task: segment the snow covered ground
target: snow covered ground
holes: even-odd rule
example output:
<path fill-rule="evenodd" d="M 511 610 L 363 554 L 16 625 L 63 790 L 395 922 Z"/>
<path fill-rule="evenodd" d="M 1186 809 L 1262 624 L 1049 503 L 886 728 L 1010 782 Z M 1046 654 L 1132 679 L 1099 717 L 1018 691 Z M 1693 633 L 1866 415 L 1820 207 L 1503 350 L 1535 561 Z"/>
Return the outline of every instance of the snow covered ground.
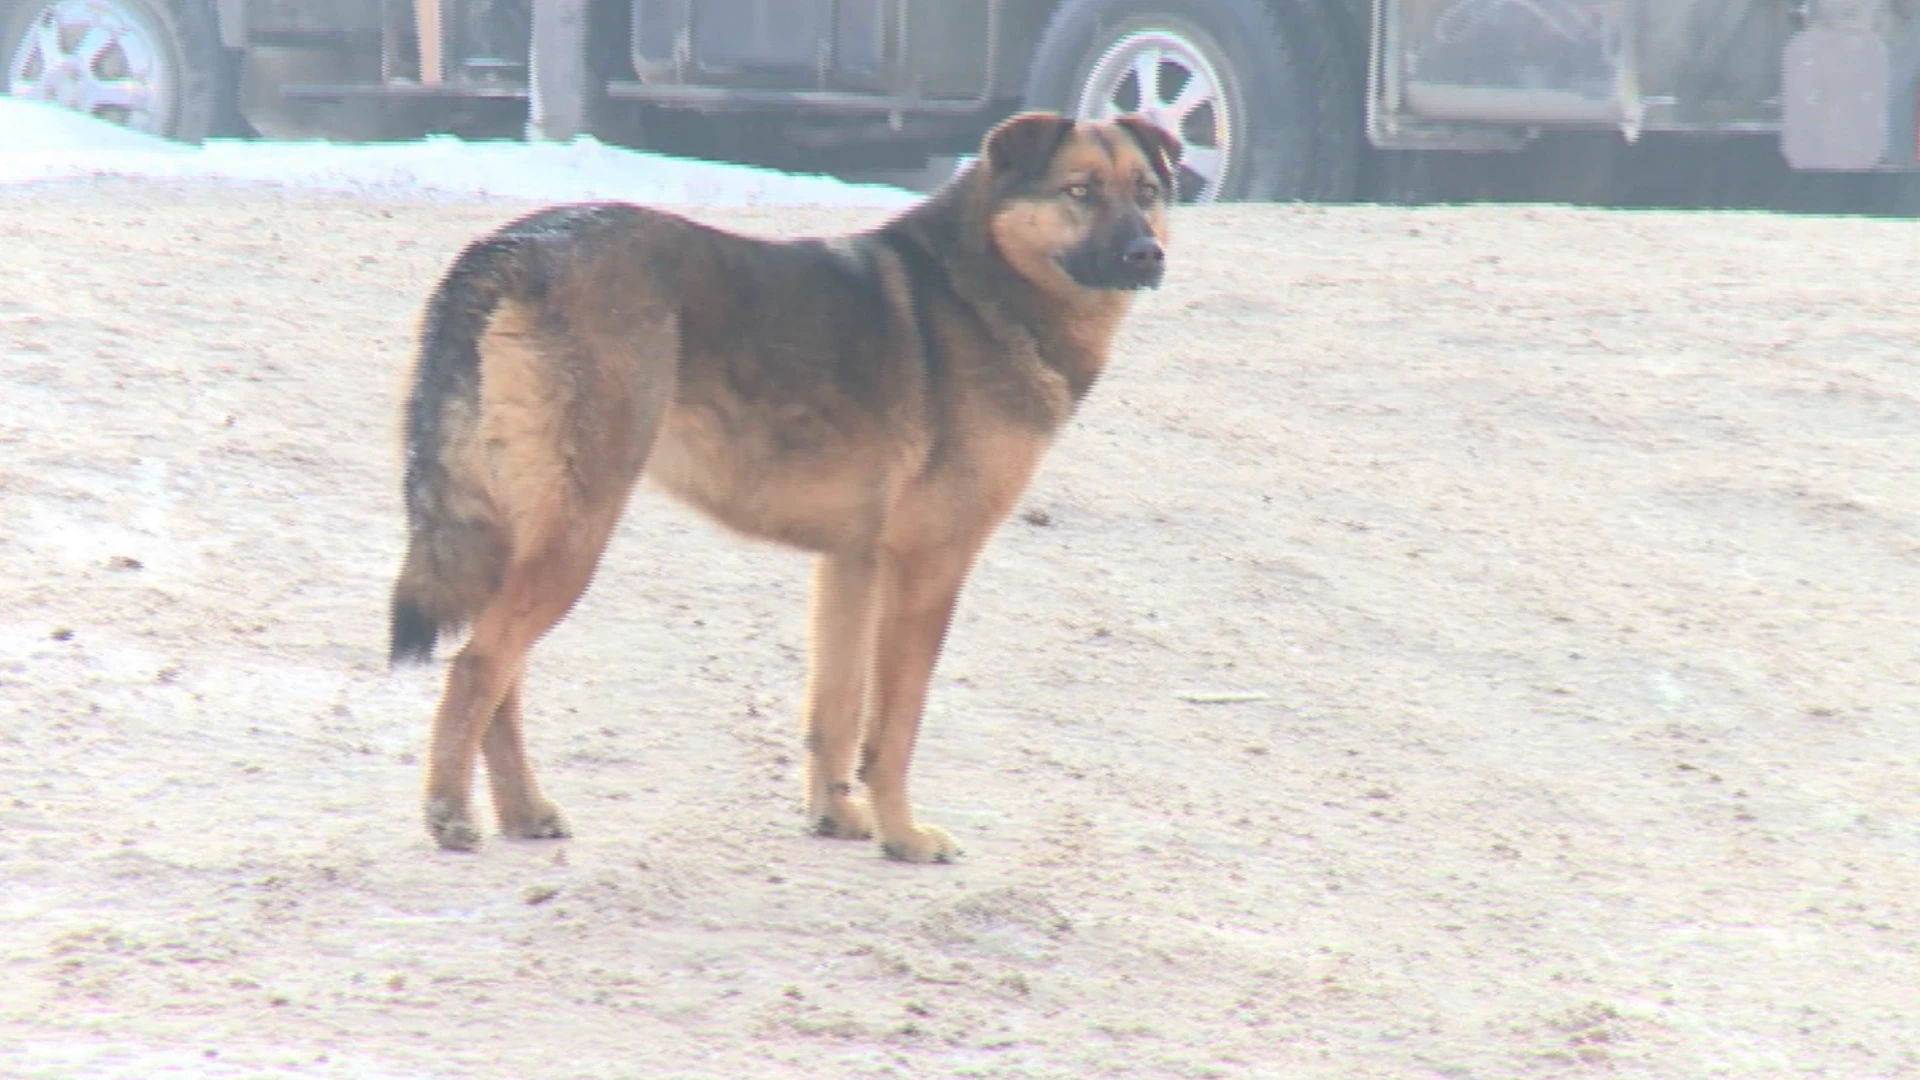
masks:
<path fill-rule="evenodd" d="M 570 144 L 529 144 L 507 141 L 466 142 L 449 136 L 404 143 L 358 144 L 216 140 L 197 147 L 168 142 L 48 105 L 0 97 L 0 188 L 41 181 L 106 176 L 225 180 L 387 196 L 443 198 L 497 197 L 542 202 L 614 199 L 660 204 L 727 206 L 774 205 L 888 206 L 907 204 L 918 197 L 904 189 L 625 150 L 585 138 Z"/>

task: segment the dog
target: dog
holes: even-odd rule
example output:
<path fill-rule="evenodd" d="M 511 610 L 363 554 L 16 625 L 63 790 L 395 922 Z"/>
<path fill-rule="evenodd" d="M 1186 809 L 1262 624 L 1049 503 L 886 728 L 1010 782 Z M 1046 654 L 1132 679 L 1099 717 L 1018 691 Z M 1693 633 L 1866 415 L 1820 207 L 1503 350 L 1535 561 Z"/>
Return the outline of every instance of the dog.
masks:
<path fill-rule="evenodd" d="M 1026 487 L 1043 453 L 1101 374 L 1135 291 L 1162 283 L 1178 140 L 1138 117 L 1091 123 L 1027 112 L 990 130 L 975 162 L 939 190 L 881 226 L 849 236 L 783 241 L 744 237 L 641 206 L 599 202 L 542 209 L 470 244 L 453 261 L 426 304 L 403 418 L 408 542 L 391 598 L 390 664 L 430 660 L 438 638 L 468 627 L 433 723 L 424 794 L 426 827 L 442 849 L 473 850 L 482 840 L 469 802 L 477 758 L 485 757 L 498 826 L 510 838 L 568 837 L 570 823 L 537 783 L 523 743 L 523 679 L 528 651 L 581 597 L 639 479 L 644 476 L 739 533 L 820 554 L 812 583 L 805 717 L 807 821 L 822 836 L 878 840 L 885 856 L 910 862 L 949 862 L 961 852 L 951 835 L 914 820 L 906 780 L 931 674 L 970 565 Z"/>

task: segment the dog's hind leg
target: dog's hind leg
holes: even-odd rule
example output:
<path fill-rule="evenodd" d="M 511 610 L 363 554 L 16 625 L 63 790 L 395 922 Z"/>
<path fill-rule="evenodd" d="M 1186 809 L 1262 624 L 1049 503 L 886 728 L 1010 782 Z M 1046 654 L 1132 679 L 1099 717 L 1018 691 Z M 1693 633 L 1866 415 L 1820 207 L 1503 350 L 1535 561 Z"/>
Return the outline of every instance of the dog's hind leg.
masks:
<path fill-rule="evenodd" d="M 521 684 L 528 652 L 570 609 L 585 590 L 652 448 L 662 414 L 673 394 L 678 350 L 676 324 L 670 313 L 628 308 L 619 320 L 602 323 L 504 301 L 492 315 L 480 345 L 483 466 L 491 494 L 512 544 L 498 589 L 474 613 L 469 641 L 454 660 L 433 729 L 425 796 L 426 826 L 442 847 L 467 851 L 480 843 L 469 804 L 474 768 L 484 751 L 501 827 L 511 836 L 565 836 L 565 818 L 536 782 L 524 748 Z"/>
<path fill-rule="evenodd" d="M 563 838 L 572 835 L 569 823 L 559 806 L 541 792 L 525 750 L 521 698 L 524 679 L 524 675 L 514 679 L 501 703 L 497 706 L 482 738 L 481 749 L 487 768 L 494 807 L 503 834 L 510 837 L 534 839 Z"/>
<path fill-rule="evenodd" d="M 848 839 L 867 839 L 873 835 L 872 814 L 865 801 L 854 796 L 852 787 L 855 759 L 863 732 L 872 663 L 876 569 L 871 553 L 824 555 L 817 566 L 813 582 L 808 679 L 805 708 L 806 770 L 806 812 L 812 828 L 818 835 Z"/>
<path fill-rule="evenodd" d="M 445 690 L 433 723 L 425 788 L 425 825 L 440 847 L 451 850 L 473 850 L 480 845 L 481 835 L 473 822 L 470 806 L 472 779 L 480 742 L 510 688 L 520 680 L 525 650 L 514 651 L 501 648 L 498 614 L 486 621 L 484 637 L 478 622 L 468 643 L 450 663 Z"/>
<path fill-rule="evenodd" d="M 471 813 L 471 786 L 477 759 L 484 748 L 497 815 L 508 836 L 567 836 L 564 817 L 558 806 L 540 792 L 524 750 L 521 721 L 521 685 L 529 649 L 559 621 L 585 590 L 618 516 L 617 511 L 580 523 L 564 543 L 534 560 L 517 561 L 509 567 L 502 587 L 475 620 L 469 640 L 450 665 L 446 690 L 434 722 L 425 791 L 426 826 L 442 848 L 472 851 L 482 839 Z"/>

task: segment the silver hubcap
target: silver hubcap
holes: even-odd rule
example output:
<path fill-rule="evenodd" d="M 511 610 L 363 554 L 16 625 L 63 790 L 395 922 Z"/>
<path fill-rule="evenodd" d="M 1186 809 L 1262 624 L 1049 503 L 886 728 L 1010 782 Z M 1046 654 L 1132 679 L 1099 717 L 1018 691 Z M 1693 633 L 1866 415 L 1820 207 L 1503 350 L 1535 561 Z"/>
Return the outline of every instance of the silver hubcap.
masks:
<path fill-rule="evenodd" d="M 8 86 L 14 96 L 49 102 L 156 135 L 168 135 L 174 106 L 174 76 L 165 60 L 160 33 L 135 13 L 107 0 L 62 0 L 45 5 L 30 23 L 7 63 Z"/>
<path fill-rule="evenodd" d="M 1221 77 L 1201 49 L 1183 35 L 1165 30 L 1141 30 L 1123 36 L 1101 56 L 1087 76 L 1075 112 L 1076 118 L 1106 119 L 1129 114 L 1138 115 L 1175 135 L 1181 142 L 1179 193 L 1183 201 L 1210 202 L 1219 198 L 1228 181 L 1233 118 Z"/>

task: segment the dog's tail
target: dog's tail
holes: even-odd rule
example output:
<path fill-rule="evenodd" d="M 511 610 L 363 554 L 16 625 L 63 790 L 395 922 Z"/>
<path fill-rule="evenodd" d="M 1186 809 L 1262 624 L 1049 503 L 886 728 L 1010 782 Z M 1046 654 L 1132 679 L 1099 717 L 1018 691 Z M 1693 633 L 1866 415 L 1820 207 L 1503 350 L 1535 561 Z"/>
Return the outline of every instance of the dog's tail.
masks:
<path fill-rule="evenodd" d="M 498 590 L 512 547 L 511 529 L 489 482 L 481 394 L 481 342 L 496 307 L 516 290 L 522 248 L 515 238 L 497 234 L 472 243 L 453 263 L 426 305 L 411 388 L 404 413 L 404 495 L 409 533 L 406 554 L 392 593 L 389 664 L 430 661 L 437 639 L 466 625 Z"/>

